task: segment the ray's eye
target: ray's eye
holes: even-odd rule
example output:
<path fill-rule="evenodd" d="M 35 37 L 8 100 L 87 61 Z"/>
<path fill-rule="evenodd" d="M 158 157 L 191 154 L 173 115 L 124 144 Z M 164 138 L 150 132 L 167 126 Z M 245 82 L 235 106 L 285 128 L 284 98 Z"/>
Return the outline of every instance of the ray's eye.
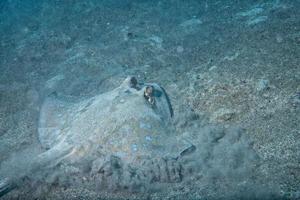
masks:
<path fill-rule="evenodd" d="M 155 103 L 154 93 L 155 91 L 153 86 L 148 86 L 145 88 L 144 95 L 145 99 L 152 105 L 156 104 Z"/>
<path fill-rule="evenodd" d="M 151 97 L 152 95 L 153 97 L 154 90 L 153 86 L 147 86 L 145 90 L 145 96 Z"/>
<path fill-rule="evenodd" d="M 137 88 L 137 83 L 138 83 L 136 78 L 135 77 L 131 77 L 129 81 L 129 86 L 132 88 Z"/>

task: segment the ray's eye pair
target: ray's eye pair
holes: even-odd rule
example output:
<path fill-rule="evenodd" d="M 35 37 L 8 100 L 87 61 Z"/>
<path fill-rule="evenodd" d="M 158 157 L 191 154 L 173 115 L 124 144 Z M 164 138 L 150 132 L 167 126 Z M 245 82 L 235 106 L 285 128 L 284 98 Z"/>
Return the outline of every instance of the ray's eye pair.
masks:
<path fill-rule="evenodd" d="M 155 97 L 160 97 L 162 95 L 160 91 L 153 89 L 155 88 L 151 85 L 149 85 L 145 87 L 144 93 L 144 97 L 151 105 L 155 105 Z M 141 89 L 136 78 L 134 77 L 130 77 L 129 82 L 129 87 L 134 88 L 138 90 L 140 90 Z M 129 91 L 124 91 L 127 93 L 129 93 Z"/>

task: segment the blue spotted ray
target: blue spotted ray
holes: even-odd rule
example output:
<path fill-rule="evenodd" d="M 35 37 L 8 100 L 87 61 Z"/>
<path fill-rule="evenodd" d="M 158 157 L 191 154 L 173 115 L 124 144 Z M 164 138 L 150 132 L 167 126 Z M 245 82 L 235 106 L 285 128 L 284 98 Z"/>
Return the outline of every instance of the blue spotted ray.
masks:
<path fill-rule="evenodd" d="M 46 99 L 41 109 L 38 129 L 39 141 L 46 151 L 35 158 L 32 170 L 43 167 L 55 165 L 60 162 L 77 163 L 89 157 L 97 155 L 113 155 L 128 163 L 135 163 L 142 159 L 147 158 L 176 157 L 190 149 L 190 145 L 184 144 L 174 136 L 170 124 L 173 113 L 172 107 L 168 96 L 163 88 L 155 83 L 140 83 L 133 77 L 128 77 L 120 86 L 109 92 L 101 94 L 85 100 L 74 103 L 66 101 L 58 100 L 54 97 L 50 97 Z M 9 177 L 0 182 L 0 193 L 5 194 L 9 189 L 11 184 Z"/>

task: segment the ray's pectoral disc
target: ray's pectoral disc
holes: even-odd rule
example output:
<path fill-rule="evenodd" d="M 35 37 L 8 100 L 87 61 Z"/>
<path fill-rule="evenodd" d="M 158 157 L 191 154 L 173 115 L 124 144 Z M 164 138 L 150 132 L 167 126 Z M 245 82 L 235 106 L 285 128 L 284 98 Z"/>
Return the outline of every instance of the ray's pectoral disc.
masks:
<path fill-rule="evenodd" d="M 147 157 L 155 158 L 169 155 L 175 157 L 185 148 L 183 144 L 179 144 L 173 136 L 168 126 L 173 115 L 173 111 L 168 97 L 164 89 L 157 84 L 153 83 L 144 84 L 139 82 L 133 77 L 128 77 L 120 86 L 109 92 L 98 95 L 83 101 L 72 103 L 54 98 L 48 98 L 43 105 L 41 111 L 39 125 L 39 139 L 42 145 L 49 151 L 48 155 L 49 159 L 59 157 L 57 152 L 65 152 L 62 156 L 64 160 L 77 161 L 96 152 L 106 155 L 115 155 L 129 162 L 132 162 L 140 158 Z"/>

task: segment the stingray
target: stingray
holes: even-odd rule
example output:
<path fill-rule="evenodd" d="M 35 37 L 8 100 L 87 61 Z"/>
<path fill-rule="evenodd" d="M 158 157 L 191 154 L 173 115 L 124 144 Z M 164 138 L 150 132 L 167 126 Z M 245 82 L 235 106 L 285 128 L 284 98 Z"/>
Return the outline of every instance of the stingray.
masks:
<path fill-rule="evenodd" d="M 48 97 L 42 105 L 39 118 L 38 137 L 40 143 L 45 151 L 33 159 L 30 169 L 31 172 L 41 169 L 57 166 L 60 162 L 68 165 L 79 166 L 89 163 L 89 169 L 96 179 L 99 174 L 107 178 L 112 176 L 113 171 L 123 169 L 122 176 L 124 178 L 127 173 L 130 178 L 129 182 L 136 181 L 133 176 L 140 180 L 140 175 L 147 176 L 149 181 L 157 180 L 162 181 L 180 180 L 181 172 L 181 166 L 175 163 L 179 157 L 193 151 L 195 147 L 191 144 L 184 143 L 175 136 L 171 123 L 173 115 L 173 110 L 168 96 L 165 90 L 159 85 L 155 83 L 140 83 L 133 77 L 128 77 L 120 86 L 108 92 L 97 95 L 91 98 L 76 102 L 60 99 L 54 95 Z M 15 178 L 8 177 L 0 181 L 0 193 L 3 195 L 13 188 L 21 177 Z M 155 166 L 159 168 L 159 174 L 155 175 L 151 169 Z M 170 174 L 173 173 L 174 177 Z"/>

